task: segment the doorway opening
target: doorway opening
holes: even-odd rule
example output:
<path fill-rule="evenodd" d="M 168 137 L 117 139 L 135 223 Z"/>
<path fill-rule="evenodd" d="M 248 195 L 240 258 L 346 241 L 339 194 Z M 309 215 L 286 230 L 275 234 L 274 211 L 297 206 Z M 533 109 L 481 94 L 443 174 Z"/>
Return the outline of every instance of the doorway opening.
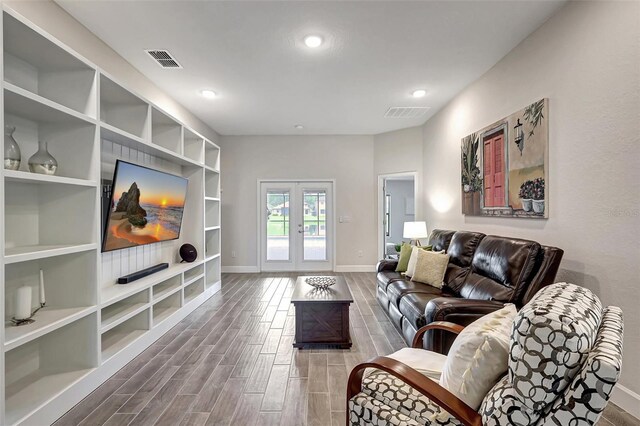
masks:
<path fill-rule="evenodd" d="M 379 192 L 379 259 L 394 259 L 398 257 L 397 246 L 403 242 L 403 229 L 405 222 L 413 222 L 416 218 L 416 196 L 417 192 L 416 181 L 417 173 L 412 172 L 385 175 L 380 175 L 378 180 Z"/>

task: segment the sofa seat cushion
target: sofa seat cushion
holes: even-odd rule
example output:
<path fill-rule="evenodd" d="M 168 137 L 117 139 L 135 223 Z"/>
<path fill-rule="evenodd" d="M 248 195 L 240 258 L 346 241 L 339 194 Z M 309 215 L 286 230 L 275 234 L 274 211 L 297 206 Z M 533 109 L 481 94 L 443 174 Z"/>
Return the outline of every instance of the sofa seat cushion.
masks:
<path fill-rule="evenodd" d="M 450 416 L 441 414 L 441 410 L 439 406 L 398 378 L 381 370 L 374 370 L 367 377 L 363 378 L 361 395 L 369 397 L 368 403 L 373 405 L 384 406 L 388 407 L 402 415 L 407 417 L 421 425 L 441 425 L 452 426 L 461 424 L 456 419 Z M 361 405 L 364 401 L 358 401 L 357 397 L 352 400 Z M 373 424 L 387 424 L 383 422 L 379 423 L 373 422 Z"/>
<path fill-rule="evenodd" d="M 417 330 L 426 324 L 425 313 L 425 309 L 430 300 L 442 296 L 442 293 L 434 293 L 413 292 L 407 293 L 401 298 L 398 306 L 399 310 L 415 329 Z"/>
<path fill-rule="evenodd" d="M 385 270 L 377 273 L 377 281 L 378 285 L 382 290 L 386 292 L 388 285 L 392 282 L 398 280 L 403 280 L 404 278 L 400 273 L 393 271 L 389 271 Z"/>
<path fill-rule="evenodd" d="M 420 293 L 431 294 L 439 296 L 442 295 L 442 290 L 426 284 L 405 279 L 391 282 L 387 287 L 387 293 L 390 303 L 394 304 L 398 308 L 402 297 L 409 293 Z"/>

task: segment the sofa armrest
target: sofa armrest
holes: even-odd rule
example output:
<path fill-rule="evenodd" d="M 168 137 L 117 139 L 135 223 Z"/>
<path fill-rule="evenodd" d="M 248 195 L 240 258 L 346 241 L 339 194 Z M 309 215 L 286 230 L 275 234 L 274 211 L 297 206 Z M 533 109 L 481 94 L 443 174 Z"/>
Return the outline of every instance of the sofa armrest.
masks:
<path fill-rule="evenodd" d="M 395 270 L 397 266 L 398 260 L 392 259 L 385 259 L 379 261 L 376 268 L 376 272 L 389 271 L 395 271 Z"/>
<path fill-rule="evenodd" d="M 441 386 L 436 382 L 432 380 L 405 364 L 396 360 L 385 357 L 377 357 L 357 365 L 351 372 L 348 379 L 347 388 L 347 414 L 349 411 L 348 401 L 361 391 L 364 370 L 368 368 L 373 368 L 381 370 L 398 378 L 441 407 L 458 420 L 462 425 L 469 426 L 482 426 L 481 415 L 474 410 L 463 401 Z M 350 424 L 348 416 L 347 417 L 346 425 Z"/>
<path fill-rule="evenodd" d="M 457 324 L 463 326 L 467 326 L 482 316 L 500 309 L 504 307 L 504 303 L 495 301 L 487 300 L 469 299 L 450 297 L 440 297 L 430 300 L 425 309 L 425 320 L 427 324 L 439 321 L 445 321 Z M 455 339 L 455 336 L 448 335 L 438 330 L 430 330 L 425 334 L 423 342 L 425 348 L 439 353 L 446 354 Z"/>

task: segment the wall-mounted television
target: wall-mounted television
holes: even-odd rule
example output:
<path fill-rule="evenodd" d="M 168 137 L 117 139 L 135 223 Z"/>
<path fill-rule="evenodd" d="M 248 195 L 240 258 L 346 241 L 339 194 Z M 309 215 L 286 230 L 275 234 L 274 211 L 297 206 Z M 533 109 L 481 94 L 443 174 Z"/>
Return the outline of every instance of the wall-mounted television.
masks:
<path fill-rule="evenodd" d="M 105 252 L 164 241 L 179 239 L 189 179 L 123 161 L 117 160 L 115 167 L 108 212 L 105 222 L 101 251 Z"/>

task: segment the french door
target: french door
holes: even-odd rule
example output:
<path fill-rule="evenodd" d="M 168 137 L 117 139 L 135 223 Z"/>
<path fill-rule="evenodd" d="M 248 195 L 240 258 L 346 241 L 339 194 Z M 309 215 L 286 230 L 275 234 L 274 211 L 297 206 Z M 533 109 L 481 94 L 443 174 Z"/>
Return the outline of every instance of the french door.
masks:
<path fill-rule="evenodd" d="M 301 181 L 297 182 L 283 181 L 262 181 L 260 185 L 260 200 L 261 270 L 266 271 L 320 271 L 333 270 L 333 183 L 326 181 Z"/>

